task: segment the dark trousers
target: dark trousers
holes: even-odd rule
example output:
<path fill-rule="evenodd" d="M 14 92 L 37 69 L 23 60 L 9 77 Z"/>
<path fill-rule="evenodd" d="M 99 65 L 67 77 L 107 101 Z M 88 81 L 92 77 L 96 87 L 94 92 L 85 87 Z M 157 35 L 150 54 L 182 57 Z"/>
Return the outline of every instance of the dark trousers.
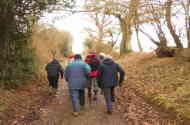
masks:
<path fill-rule="evenodd" d="M 70 93 L 71 100 L 73 107 L 73 111 L 75 112 L 79 112 L 80 110 L 80 106 L 84 106 L 85 104 L 85 90 L 83 89 L 69 89 L 69 93 Z"/>
<path fill-rule="evenodd" d="M 115 102 L 115 91 L 114 93 L 115 86 L 111 87 L 111 98 L 112 102 Z"/>
<path fill-rule="evenodd" d="M 79 102 L 81 106 L 84 106 L 85 104 L 85 90 L 83 89 L 84 90 L 79 90 Z"/>
<path fill-rule="evenodd" d="M 115 91 L 114 93 L 115 86 L 107 88 L 102 88 L 103 94 L 104 92 L 104 97 L 106 102 L 107 110 L 112 111 L 112 105 L 114 101 L 115 103 Z"/>
<path fill-rule="evenodd" d="M 91 83 L 89 83 L 88 92 L 88 97 L 91 101 L 93 95 L 93 99 L 96 100 L 98 92 L 98 84 L 96 78 L 91 78 L 89 82 Z"/>
<path fill-rule="evenodd" d="M 48 76 L 49 86 L 56 89 L 58 88 L 58 77 L 56 76 Z"/>
<path fill-rule="evenodd" d="M 107 108 L 108 111 L 112 111 L 112 93 L 111 95 L 112 91 L 111 93 L 111 87 L 109 88 L 103 88 L 102 91 L 103 91 L 106 104 Z"/>

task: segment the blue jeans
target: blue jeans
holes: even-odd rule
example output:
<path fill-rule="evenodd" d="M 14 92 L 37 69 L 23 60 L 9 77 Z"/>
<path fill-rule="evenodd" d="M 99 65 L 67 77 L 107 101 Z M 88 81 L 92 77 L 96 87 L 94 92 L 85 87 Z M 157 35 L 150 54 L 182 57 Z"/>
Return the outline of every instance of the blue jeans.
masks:
<path fill-rule="evenodd" d="M 85 104 L 85 90 L 83 89 L 69 89 L 69 93 L 70 93 L 71 100 L 73 107 L 73 111 L 75 112 L 79 112 L 80 110 L 80 106 L 84 106 Z"/>
<path fill-rule="evenodd" d="M 104 96 L 106 103 L 107 109 L 108 111 L 112 111 L 112 89 L 110 88 L 103 88 L 102 91 L 103 89 Z"/>

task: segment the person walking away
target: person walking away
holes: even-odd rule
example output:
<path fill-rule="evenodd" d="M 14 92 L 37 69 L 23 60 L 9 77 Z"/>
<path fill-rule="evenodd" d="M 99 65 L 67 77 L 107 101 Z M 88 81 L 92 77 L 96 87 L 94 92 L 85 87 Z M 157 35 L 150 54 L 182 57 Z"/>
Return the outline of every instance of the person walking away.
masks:
<path fill-rule="evenodd" d="M 61 74 L 61 78 L 63 78 L 63 69 L 61 65 L 58 60 L 57 61 L 54 57 L 53 60 L 46 65 L 45 67 L 46 73 L 47 71 L 47 76 L 49 84 L 50 87 L 53 88 L 53 94 L 55 94 L 57 90 L 58 86 L 58 81 Z"/>
<path fill-rule="evenodd" d="M 72 62 L 74 60 L 74 56 L 76 55 L 72 55 L 67 58 L 69 59 L 68 63 Z"/>
<path fill-rule="evenodd" d="M 124 79 L 125 73 L 123 69 L 118 65 L 120 64 L 115 63 L 112 59 L 108 58 L 107 58 L 103 60 L 103 61 L 100 65 L 98 70 L 98 74 L 97 79 L 99 87 L 102 89 L 106 103 L 107 108 L 107 112 L 108 114 L 112 114 L 112 103 L 115 102 L 114 88 L 118 85 L 121 85 Z"/>
<path fill-rule="evenodd" d="M 84 62 L 83 63 L 82 58 L 80 54 L 76 54 L 74 57 L 74 61 L 73 61 L 70 63 L 68 65 L 65 70 L 65 79 L 68 83 L 68 86 L 71 99 L 73 107 L 73 114 L 74 116 L 78 116 L 80 111 L 80 106 L 84 107 L 85 105 L 85 88 L 87 87 L 89 74 L 91 70 L 90 66 Z"/>
<path fill-rule="evenodd" d="M 96 56 L 96 53 L 92 52 L 90 53 L 86 56 L 85 61 L 88 65 L 89 63 L 89 65 L 91 69 L 89 82 L 88 91 L 88 96 L 90 104 L 92 99 L 95 101 L 97 100 L 98 87 L 96 77 L 97 77 L 97 73 L 98 67 L 100 63 L 100 59 L 99 61 L 97 54 Z M 92 97 L 93 94 L 93 99 Z"/>

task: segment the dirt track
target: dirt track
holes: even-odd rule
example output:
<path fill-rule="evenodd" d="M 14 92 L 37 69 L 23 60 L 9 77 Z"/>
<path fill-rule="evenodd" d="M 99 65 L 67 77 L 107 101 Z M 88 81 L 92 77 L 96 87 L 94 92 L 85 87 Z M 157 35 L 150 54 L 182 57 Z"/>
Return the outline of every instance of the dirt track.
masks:
<path fill-rule="evenodd" d="M 98 104 L 95 104 L 90 106 L 87 101 L 86 107 L 85 109 L 81 111 L 81 113 L 79 117 L 73 117 L 71 113 L 72 113 L 72 108 L 71 106 L 67 88 L 65 82 L 61 81 L 60 87 L 58 92 L 56 98 L 52 100 L 50 104 L 48 106 L 44 107 L 40 110 L 40 119 L 34 121 L 29 124 L 34 125 L 176 125 L 175 121 L 168 119 L 169 116 L 167 114 L 157 111 L 150 105 L 145 102 L 142 98 L 137 96 L 133 91 L 129 90 L 128 92 L 123 89 L 119 88 L 117 88 L 117 95 L 119 96 L 118 101 L 114 106 L 114 112 L 111 116 L 106 114 L 105 104 L 104 99 L 102 95 L 99 95 L 98 100 Z"/>
<path fill-rule="evenodd" d="M 46 107 L 42 108 L 40 112 L 40 119 L 32 122 L 31 125 L 126 125 L 126 123 L 121 114 L 116 110 L 114 110 L 114 111 L 113 115 L 107 115 L 103 97 L 101 94 L 100 97 L 99 95 L 97 104 L 95 104 L 89 105 L 87 101 L 87 103 L 85 109 L 81 111 L 81 113 L 79 117 L 73 117 L 71 113 L 72 113 L 72 109 L 68 93 L 68 90 L 64 82 L 62 80 L 60 86 L 60 87 L 56 98 L 51 101 L 51 104 Z M 114 105 L 114 109 L 117 109 L 115 107 Z"/>

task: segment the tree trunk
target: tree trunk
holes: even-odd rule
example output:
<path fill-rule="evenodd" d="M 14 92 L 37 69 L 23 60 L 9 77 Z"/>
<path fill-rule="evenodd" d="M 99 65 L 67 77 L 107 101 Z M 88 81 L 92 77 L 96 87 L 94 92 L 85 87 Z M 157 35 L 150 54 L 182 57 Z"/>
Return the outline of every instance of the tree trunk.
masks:
<path fill-rule="evenodd" d="M 151 23 L 155 29 L 156 31 L 156 33 L 158 37 L 159 41 L 158 48 L 166 48 L 167 46 L 167 40 L 165 35 L 162 29 L 163 26 L 160 20 L 160 14 L 155 11 L 157 11 L 156 8 L 155 9 L 153 5 L 151 5 L 152 9 L 152 16 L 154 20 L 154 23 Z M 155 42 L 153 43 L 158 43 L 153 39 Z"/>
<path fill-rule="evenodd" d="M 6 7 L 1 9 L 1 13 L 0 18 L 1 18 L 0 23 L 0 32 L 1 36 L 0 43 L 0 76 L 2 80 L 3 78 L 4 80 L 5 76 L 10 76 L 7 74 L 11 73 L 10 68 L 11 64 L 10 63 L 11 61 L 9 60 L 15 57 L 10 56 L 11 53 L 15 53 L 11 51 L 11 47 L 16 43 L 12 41 L 11 42 L 13 35 L 12 35 L 14 32 L 13 27 L 15 26 L 14 23 L 15 23 L 14 20 L 14 15 L 12 11 L 13 10 L 8 10 Z M 11 78 L 11 77 L 12 76 L 8 77 Z"/>
<path fill-rule="evenodd" d="M 140 25 L 136 24 L 135 28 L 137 40 L 137 42 L 140 52 L 144 51 L 143 50 L 140 40 L 139 35 L 139 26 Z"/>
<path fill-rule="evenodd" d="M 161 31 L 159 32 L 162 32 L 157 34 L 159 38 L 160 44 L 161 49 L 162 48 L 166 48 L 167 46 L 167 40 L 163 32 Z"/>
<path fill-rule="evenodd" d="M 131 51 L 131 37 L 132 33 L 131 28 L 131 24 L 130 23 L 126 23 L 125 19 L 123 19 L 119 18 L 120 22 L 120 25 L 122 33 L 122 40 L 120 46 L 120 54 L 122 55 L 127 53 Z"/>
<path fill-rule="evenodd" d="M 189 49 L 190 47 L 190 16 L 188 16 L 188 20 L 187 33 L 188 46 Z"/>
<path fill-rule="evenodd" d="M 190 7 L 190 3 L 188 3 L 186 10 L 186 28 L 187 38 L 188 44 L 188 48 L 190 48 L 190 13 L 189 15 Z"/>
<path fill-rule="evenodd" d="M 120 46 L 120 53 L 121 55 L 131 51 L 132 50 L 131 45 L 131 41 L 132 31 L 131 26 L 132 28 L 132 21 L 133 23 L 135 16 L 135 12 L 136 14 L 140 1 L 141 0 L 131 0 L 129 6 L 129 10 L 127 15 L 123 18 L 120 17 L 122 16 L 119 17 L 121 29 L 122 30 L 122 34 L 123 38 L 121 43 Z"/>
<path fill-rule="evenodd" d="M 152 41 L 158 48 L 160 45 L 161 44 L 152 37 L 152 36 L 145 32 L 140 28 L 139 30 L 147 37 L 149 37 L 147 38 L 151 40 L 149 41 Z"/>
<path fill-rule="evenodd" d="M 144 51 L 143 50 L 140 40 L 139 35 L 139 25 L 141 25 L 137 22 L 139 22 L 138 9 L 138 8 L 140 1 L 141 0 L 138 0 L 136 5 L 135 8 L 135 20 L 134 18 L 135 25 L 135 29 L 137 40 L 137 42 L 140 52 Z"/>
<path fill-rule="evenodd" d="M 158 47 L 165 48 L 167 47 L 167 40 L 165 35 L 162 29 L 162 25 L 161 25 L 160 21 L 156 23 L 157 27 L 157 35 L 159 39 L 160 43 L 160 46 Z"/>
<path fill-rule="evenodd" d="M 171 10 L 172 0 L 168 0 L 166 3 L 166 16 L 165 14 L 166 18 L 167 26 L 172 36 L 177 47 L 178 48 L 183 48 L 183 46 L 180 40 L 178 35 L 176 33 L 173 26 L 172 27 L 171 16 Z"/>
<path fill-rule="evenodd" d="M 125 28 L 126 24 L 125 26 L 125 21 L 121 19 L 120 20 L 120 25 L 122 33 L 122 40 L 120 44 L 120 55 L 122 55 L 127 52 L 127 50 L 126 47 L 127 49 L 126 44 L 126 34 L 125 36 L 126 30 L 126 26 Z"/>

